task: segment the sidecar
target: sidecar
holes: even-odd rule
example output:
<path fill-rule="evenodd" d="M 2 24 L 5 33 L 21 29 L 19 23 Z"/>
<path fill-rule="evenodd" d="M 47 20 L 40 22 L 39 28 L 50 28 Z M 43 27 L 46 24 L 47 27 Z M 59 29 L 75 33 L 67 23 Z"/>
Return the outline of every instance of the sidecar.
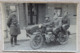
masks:
<path fill-rule="evenodd" d="M 26 28 L 26 35 L 27 37 L 31 37 L 35 31 L 36 32 L 39 28 L 37 23 L 36 25 L 31 25 Z"/>

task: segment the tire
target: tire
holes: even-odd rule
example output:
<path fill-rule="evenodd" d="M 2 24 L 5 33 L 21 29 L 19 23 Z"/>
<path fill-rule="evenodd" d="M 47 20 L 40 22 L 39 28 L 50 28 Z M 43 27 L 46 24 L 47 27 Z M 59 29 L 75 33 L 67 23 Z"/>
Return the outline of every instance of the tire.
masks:
<path fill-rule="evenodd" d="M 57 40 L 59 43 L 60 44 L 62 45 L 67 43 L 68 42 L 68 38 L 69 38 L 68 32 L 67 31 L 65 35 L 61 32 L 59 32 Z"/>
<path fill-rule="evenodd" d="M 30 45 L 32 49 L 36 50 L 35 49 L 39 49 L 43 45 L 43 38 L 41 34 L 38 33 L 38 34 L 36 34 L 32 36 L 31 41 L 30 41 Z M 36 37 L 39 37 L 41 39 L 38 41 L 38 39 Z M 38 45 L 36 45 L 38 43 Z M 40 42 L 39 41 L 40 41 Z M 39 42 L 39 43 L 38 42 Z"/>

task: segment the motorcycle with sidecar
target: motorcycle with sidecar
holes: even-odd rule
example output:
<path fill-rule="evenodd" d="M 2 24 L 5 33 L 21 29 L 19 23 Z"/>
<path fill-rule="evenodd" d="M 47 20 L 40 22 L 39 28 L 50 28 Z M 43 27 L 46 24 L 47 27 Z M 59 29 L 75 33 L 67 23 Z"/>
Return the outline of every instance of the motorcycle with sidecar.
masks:
<path fill-rule="evenodd" d="M 70 32 L 67 30 L 69 28 L 70 25 L 69 24 L 59 24 L 62 23 L 62 18 L 58 18 L 58 21 L 57 20 L 55 21 L 55 20 L 48 23 L 39 24 L 31 28 L 35 28 L 33 29 L 34 31 L 33 33 L 30 33 L 30 30 L 28 30 L 29 32 L 27 35 L 31 35 L 30 45 L 32 49 L 37 49 L 40 48 L 44 43 L 50 43 L 50 42 L 58 42 L 59 44 L 66 44 L 68 40 L 70 34 Z M 35 29 L 36 28 L 36 29 Z M 31 31 L 32 31 L 32 30 Z"/>

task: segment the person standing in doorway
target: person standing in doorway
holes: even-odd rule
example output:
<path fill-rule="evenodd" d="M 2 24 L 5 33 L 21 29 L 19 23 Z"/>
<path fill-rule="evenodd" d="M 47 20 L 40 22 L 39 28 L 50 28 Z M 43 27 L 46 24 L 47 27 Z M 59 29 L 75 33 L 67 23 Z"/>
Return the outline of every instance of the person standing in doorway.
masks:
<path fill-rule="evenodd" d="M 18 44 L 17 43 L 17 37 L 20 33 L 20 29 L 18 23 L 17 16 L 14 14 L 10 16 L 8 20 L 7 25 L 9 27 L 10 31 L 11 39 L 10 38 L 11 44 L 12 48 L 14 45 L 20 45 Z"/>

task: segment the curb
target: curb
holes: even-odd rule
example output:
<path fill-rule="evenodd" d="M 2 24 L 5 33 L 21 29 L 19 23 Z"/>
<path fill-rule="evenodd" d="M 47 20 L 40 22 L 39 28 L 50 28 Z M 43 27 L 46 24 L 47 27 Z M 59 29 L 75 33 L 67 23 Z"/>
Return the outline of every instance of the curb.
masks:
<path fill-rule="evenodd" d="M 22 40 L 16 40 L 19 42 L 25 41 L 29 41 L 31 39 L 26 39 Z M 4 43 L 10 43 L 10 41 L 4 41 Z"/>

